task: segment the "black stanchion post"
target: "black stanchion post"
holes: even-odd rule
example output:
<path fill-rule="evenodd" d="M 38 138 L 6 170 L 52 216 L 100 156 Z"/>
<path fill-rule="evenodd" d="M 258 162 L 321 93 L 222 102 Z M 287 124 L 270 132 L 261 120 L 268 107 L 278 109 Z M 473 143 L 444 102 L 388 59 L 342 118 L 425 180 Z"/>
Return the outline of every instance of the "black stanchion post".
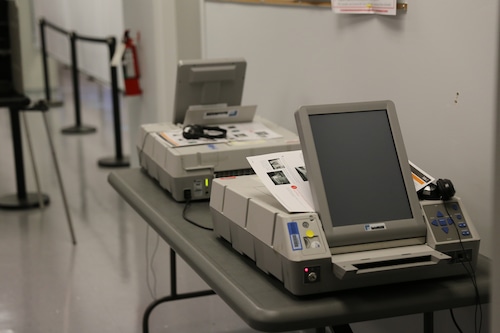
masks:
<path fill-rule="evenodd" d="M 78 70 L 77 51 L 76 45 L 77 39 L 77 34 L 74 32 L 70 32 L 71 67 L 73 88 L 74 103 L 75 111 L 75 125 L 61 129 L 64 134 L 86 134 L 95 132 L 97 130 L 93 127 L 84 125 L 81 124 L 81 103 L 80 99 L 79 76 Z"/>
<path fill-rule="evenodd" d="M 51 99 L 50 80 L 49 76 L 47 56 L 46 41 L 46 37 L 45 30 L 47 23 L 43 17 L 39 22 L 40 37 L 41 43 L 41 47 L 42 55 L 41 53 L 42 61 L 42 66 L 44 79 L 45 91 L 45 97 L 48 105 L 53 106 L 60 106 L 63 104 L 62 101 L 54 101 Z"/>
<path fill-rule="evenodd" d="M 46 101 L 50 101 L 51 99 L 50 84 L 48 70 L 47 55 L 46 48 L 45 27 L 46 23 L 44 18 L 42 18 L 39 22 L 39 26 L 41 43 L 42 55 L 41 53 L 42 59 L 43 73 L 44 77 L 45 91 L 45 95 Z"/>
<path fill-rule="evenodd" d="M 48 68 L 46 56 L 45 26 L 48 26 L 63 34 L 69 35 L 70 39 L 71 67 L 74 101 L 75 115 L 75 125 L 64 128 L 61 131 L 66 134 L 82 134 L 91 133 L 97 130 L 93 127 L 82 125 L 81 120 L 81 109 L 77 49 L 77 40 L 100 43 L 104 43 L 108 44 L 110 56 L 110 63 L 116 51 L 116 37 L 111 37 L 104 39 L 78 35 L 74 32 L 69 33 L 59 27 L 41 19 L 40 22 L 40 30 L 43 54 L 43 65 L 46 88 L 45 92 L 47 99 L 50 99 Z M 123 155 L 122 150 L 121 125 L 120 114 L 117 67 L 110 64 L 111 88 L 114 124 L 115 149 L 116 153 L 114 157 L 103 158 L 98 161 L 99 166 L 108 167 L 126 167 L 130 165 L 129 158 Z"/>
<path fill-rule="evenodd" d="M 114 125 L 115 147 L 115 156 L 99 159 L 98 165 L 102 167 L 126 167 L 130 166 L 129 158 L 123 155 L 122 150 L 121 125 L 120 114 L 120 107 L 118 91 L 118 83 L 117 66 L 110 64 L 111 91 L 113 108 Z M 107 40 L 110 56 L 110 63 L 114 55 L 116 48 L 116 37 L 111 37 Z"/>

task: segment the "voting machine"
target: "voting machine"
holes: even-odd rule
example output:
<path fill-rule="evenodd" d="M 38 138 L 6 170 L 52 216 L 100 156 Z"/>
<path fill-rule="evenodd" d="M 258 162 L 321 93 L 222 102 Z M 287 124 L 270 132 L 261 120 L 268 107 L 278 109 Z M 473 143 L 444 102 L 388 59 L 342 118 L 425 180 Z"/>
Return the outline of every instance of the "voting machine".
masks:
<path fill-rule="evenodd" d="M 178 201 L 209 199 L 213 178 L 250 174 L 254 173 L 246 160 L 247 156 L 279 151 L 300 149 L 300 143 L 297 135 L 261 117 L 256 116 L 256 105 L 241 106 L 246 66 L 246 60 L 239 58 L 233 59 L 212 59 L 180 61 L 177 70 L 176 91 L 175 96 L 173 122 L 146 124 L 141 125 L 136 143 L 140 166 Z M 189 127 L 197 136 L 185 137 Z"/>
<path fill-rule="evenodd" d="M 305 166 L 302 177 L 310 183 L 314 211 L 289 213 L 255 175 L 218 179 L 213 183 L 210 204 L 216 234 L 230 243 L 235 250 L 255 261 L 257 267 L 281 281 L 286 289 L 296 295 L 308 295 L 347 289 L 464 274 L 472 274 L 477 262 L 480 238 L 460 198 L 438 195 L 435 200 L 419 200 L 413 181 L 394 105 L 391 101 L 368 102 L 301 107 L 295 114 Z M 277 186 L 296 186 L 291 182 L 281 181 Z M 281 177 L 294 178 L 291 174 L 284 172 Z M 274 177 L 278 163 L 272 165 Z"/>

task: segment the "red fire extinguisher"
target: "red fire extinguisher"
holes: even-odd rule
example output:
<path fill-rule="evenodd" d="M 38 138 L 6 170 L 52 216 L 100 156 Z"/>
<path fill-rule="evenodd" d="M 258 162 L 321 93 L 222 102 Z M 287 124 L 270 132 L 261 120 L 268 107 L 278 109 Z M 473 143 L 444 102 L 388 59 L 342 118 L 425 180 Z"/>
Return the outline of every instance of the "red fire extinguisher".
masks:
<path fill-rule="evenodd" d="M 139 82 L 140 74 L 136 46 L 133 41 L 129 34 L 129 30 L 126 30 L 124 34 L 123 43 L 125 47 L 122 58 L 122 63 L 125 85 L 125 91 L 126 95 L 140 95 L 142 92 Z"/>

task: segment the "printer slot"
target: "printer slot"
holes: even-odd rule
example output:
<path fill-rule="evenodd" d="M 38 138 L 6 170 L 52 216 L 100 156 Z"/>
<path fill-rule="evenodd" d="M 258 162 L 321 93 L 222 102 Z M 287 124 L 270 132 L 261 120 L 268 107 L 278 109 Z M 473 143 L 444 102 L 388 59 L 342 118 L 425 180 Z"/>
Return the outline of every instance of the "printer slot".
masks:
<path fill-rule="evenodd" d="M 214 178 L 231 177 L 237 176 L 250 175 L 255 174 L 255 173 L 252 168 L 245 168 L 243 169 L 234 170 L 218 171 L 214 172 Z"/>
<path fill-rule="evenodd" d="M 420 263 L 425 262 L 429 262 L 433 264 L 432 258 L 429 254 L 428 256 L 417 257 L 397 259 L 380 261 L 365 263 L 354 264 L 353 266 L 359 270 L 364 270 L 368 269 L 381 268 L 392 266 L 396 266 L 408 264 Z"/>
<path fill-rule="evenodd" d="M 390 271 L 395 271 L 397 270 L 401 272 L 408 269 L 413 269 L 419 267 L 448 263 L 451 257 L 438 251 L 432 251 L 432 252 L 390 256 L 384 257 L 374 257 L 367 259 L 358 259 L 342 261 L 337 261 L 333 260 L 333 268 L 335 276 L 340 279 L 351 279 L 371 274 L 373 275 Z"/>

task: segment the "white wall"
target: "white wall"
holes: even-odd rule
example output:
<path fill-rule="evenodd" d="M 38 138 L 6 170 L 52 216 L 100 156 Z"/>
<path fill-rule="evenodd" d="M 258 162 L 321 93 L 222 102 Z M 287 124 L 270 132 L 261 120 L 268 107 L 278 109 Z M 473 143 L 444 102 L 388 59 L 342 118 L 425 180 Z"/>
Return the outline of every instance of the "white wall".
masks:
<path fill-rule="evenodd" d="M 495 197 L 493 209 L 494 213 L 493 216 L 496 216 L 498 210 L 497 207 L 500 207 L 500 172 L 497 171 L 500 169 L 500 94 L 497 93 L 500 91 L 500 57 L 499 55 L 496 69 L 497 73 L 496 95 L 497 97 L 496 106 L 497 110 L 496 121 L 496 142 L 494 152 L 495 150 L 495 177 L 494 181 L 495 187 Z M 492 300 L 491 313 L 497 314 L 500 313 L 500 256 L 498 255 L 492 257 L 492 293 L 491 298 Z M 492 316 L 491 332 L 500 332 L 500 317 L 497 315 Z M 496 220 L 493 224 L 492 235 L 493 239 L 499 239 L 500 235 L 500 224 Z M 496 241 L 493 246 L 493 253 L 497 254 L 500 253 L 500 242 Z M 500 39 L 500 34 L 496 37 Z M 500 16 L 500 10 L 499 12 L 499 18 Z"/>
<path fill-rule="evenodd" d="M 390 99 L 395 102 L 409 158 L 434 176 L 452 180 L 482 238 L 481 252 L 493 258 L 493 244 L 498 244 L 499 228 L 492 234 L 493 227 L 496 222 L 494 212 L 494 167 L 498 44 L 498 22 L 499 2 L 491 0 L 473 3 L 463 0 L 410 0 L 408 12 L 395 17 L 335 15 L 329 10 L 313 8 L 280 7 L 206 2 L 205 7 L 204 55 L 209 58 L 243 56 L 248 62 L 243 104 L 259 104 L 258 113 L 293 130 L 295 126 L 292 114 L 300 105 L 383 99 Z M 399 332 L 400 324 L 396 321 L 359 324 L 371 332 Z M 447 313 L 440 313 L 438 319 L 441 332 L 455 332 Z M 415 316 L 406 323 L 407 327 L 419 327 L 421 317 Z M 472 321 L 474 308 L 470 308 L 460 316 Z"/>
<path fill-rule="evenodd" d="M 122 4 L 121 0 L 109 0 L 105 1 L 95 0 L 33 0 L 34 16 L 37 26 L 40 19 L 44 18 L 51 23 L 69 32 L 74 32 L 82 36 L 103 39 L 110 37 L 115 37 L 119 43 L 124 32 Z M 88 42 L 79 40 L 77 44 L 78 56 L 78 69 L 104 82 L 110 82 L 109 53 L 107 45 L 103 43 Z M 70 64 L 70 38 L 50 28 L 46 28 L 47 50 L 52 57 L 65 64 Z"/>
<path fill-rule="evenodd" d="M 144 95 L 137 97 L 125 97 L 125 108 L 129 114 L 131 166 L 138 166 L 137 156 L 135 147 L 138 128 L 140 124 L 171 120 L 173 115 L 174 94 L 177 63 L 179 59 L 193 59 L 200 58 L 202 48 L 201 25 L 202 20 L 200 10 L 203 0 L 177 0 L 173 1 L 155 0 L 122 0 L 125 27 L 131 31 L 132 36 L 141 35 L 137 42 L 139 64 L 141 69 L 141 84 Z"/>

